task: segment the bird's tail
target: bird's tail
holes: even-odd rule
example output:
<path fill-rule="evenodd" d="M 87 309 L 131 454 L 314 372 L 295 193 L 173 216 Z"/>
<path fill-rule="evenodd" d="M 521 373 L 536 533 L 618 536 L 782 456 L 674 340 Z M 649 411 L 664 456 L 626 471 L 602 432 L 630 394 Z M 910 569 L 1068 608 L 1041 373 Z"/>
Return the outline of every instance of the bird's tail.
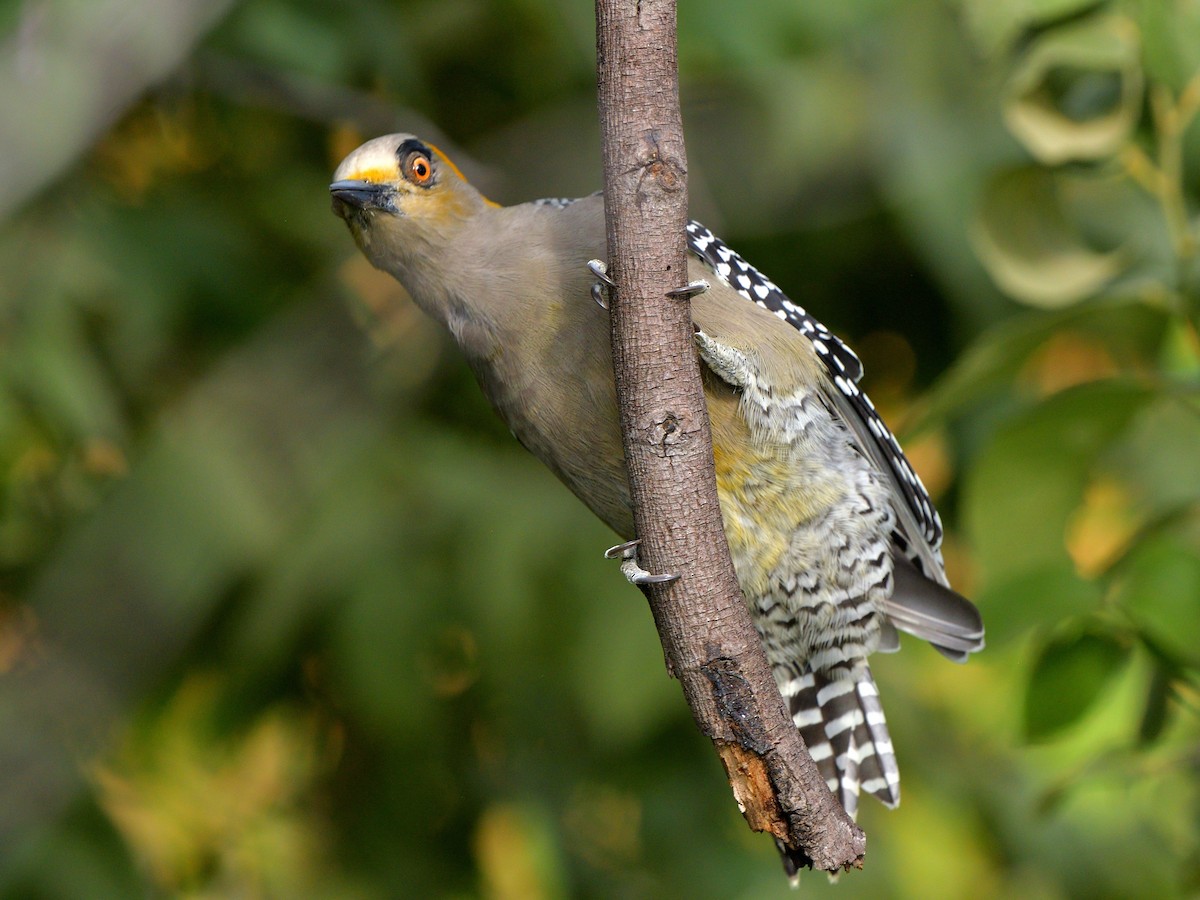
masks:
<path fill-rule="evenodd" d="M 890 808 L 899 804 L 899 772 L 875 683 L 868 666 L 862 665 L 851 671 L 841 670 L 828 675 L 807 671 L 780 684 L 791 715 L 828 786 L 852 817 L 856 816 L 859 794 L 863 792 L 873 795 Z"/>

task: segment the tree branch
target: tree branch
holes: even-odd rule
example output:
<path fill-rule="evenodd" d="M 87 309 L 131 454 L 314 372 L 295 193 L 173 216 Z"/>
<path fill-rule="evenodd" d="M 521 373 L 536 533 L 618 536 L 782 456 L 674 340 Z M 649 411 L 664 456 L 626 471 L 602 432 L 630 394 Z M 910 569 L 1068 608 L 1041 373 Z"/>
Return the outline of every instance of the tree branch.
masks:
<path fill-rule="evenodd" d="M 597 0 L 598 81 L 604 152 L 609 271 L 617 285 L 612 304 L 614 368 L 642 563 L 652 572 L 675 572 L 683 576 L 673 584 L 650 586 L 647 593 L 671 673 L 678 677 L 699 728 L 714 741 L 749 827 L 768 832 L 788 846 L 792 859 L 831 872 L 861 865 L 866 839 L 829 792 L 785 709 L 738 586 L 726 544 L 716 491 L 709 423 L 693 346 L 693 331 L 688 304 L 665 295 L 688 281 L 684 232 L 687 216 L 686 159 L 678 97 L 675 0 Z"/>

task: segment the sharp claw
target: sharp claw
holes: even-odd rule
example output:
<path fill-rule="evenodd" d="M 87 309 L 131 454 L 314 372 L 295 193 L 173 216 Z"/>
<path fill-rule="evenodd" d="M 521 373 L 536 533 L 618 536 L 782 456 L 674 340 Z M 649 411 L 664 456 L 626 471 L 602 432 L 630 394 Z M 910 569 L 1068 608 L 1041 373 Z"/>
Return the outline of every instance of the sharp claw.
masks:
<path fill-rule="evenodd" d="M 620 567 L 622 572 L 630 583 L 637 585 L 666 584 L 678 580 L 680 576 L 676 574 L 652 574 L 640 566 L 637 561 L 637 548 L 640 543 L 640 539 L 635 539 L 612 547 L 605 551 L 604 556 L 608 559 L 620 558 L 622 562 Z"/>
<path fill-rule="evenodd" d="M 612 288 L 616 287 L 616 283 L 607 273 L 607 265 L 602 261 L 598 259 L 588 260 L 587 267 L 598 280 L 604 283 L 607 287 Z"/>
<path fill-rule="evenodd" d="M 599 259 L 592 259 L 587 262 L 587 267 L 597 280 L 591 287 L 591 298 L 604 310 L 609 310 L 609 302 L 605 292 L 606 288 L 610 291 L 616 288 L 615 282 L 607 273 L 607 265 Z"/>
<path fill-rule="evenodd" d="M 637 585 L 664 584 L 674 582 L 681 577 L 677 574 L 664 574 L 654 575 L 641 568 L 635 560 L 624 560 L 621 564 L 621 571 L 632 584 Z"/>
<path fill-rule="evenodd" d="M 591 297 L 602 309 L 607 310 L 610 308 L 601 285 L 598 281 L 591 286 Z"/>
<path fill-rule="evenodd" d="M 640 544 L 640 539 L 636 539 L 613 546 L 607 549 L 604 553 L 604 557 L 607 559 L 623 558 L 628 551 L 633 550 Z"/>
<path fill-rule="evenodd" d="M 689 299 L 694 296 L 704 292 L 708 290 L 710 286 L 706 280 L 701 279 L 692 282 L 682 287 L 673 289 L 666 292 L 666 295 L 674 299 Z"/>

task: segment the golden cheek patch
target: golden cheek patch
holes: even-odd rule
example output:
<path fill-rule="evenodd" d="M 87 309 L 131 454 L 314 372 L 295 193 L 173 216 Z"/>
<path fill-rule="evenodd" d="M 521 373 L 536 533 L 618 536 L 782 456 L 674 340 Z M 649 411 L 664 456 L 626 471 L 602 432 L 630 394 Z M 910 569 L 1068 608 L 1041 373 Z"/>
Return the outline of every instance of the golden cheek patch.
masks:
<path fill-rule="evenodd" d="M 459 168 L 439 149 L 435 146 L 429 145 L 435 155 L 441 164 L 448 168 L 464 183 L 469 183 Z M 484 203 L 491 207 L 498 208 L 501 205 L 493 201 L 486 197 L 483 197 Z"/>
<path fill-rule="evenodd" d="M 430 145 L 430 148 L 436 156 L 441 164 L 447 166 L 461 181 L 469 183 L 459 168 L 438 148 Z"/>
<path fill-rule="evenodd" d="M 376 166 L 355 170 L 346 176 L 346 180 L 357 180 L 375 184 L 383 184 L 397 180 L 397 170 Z"/>

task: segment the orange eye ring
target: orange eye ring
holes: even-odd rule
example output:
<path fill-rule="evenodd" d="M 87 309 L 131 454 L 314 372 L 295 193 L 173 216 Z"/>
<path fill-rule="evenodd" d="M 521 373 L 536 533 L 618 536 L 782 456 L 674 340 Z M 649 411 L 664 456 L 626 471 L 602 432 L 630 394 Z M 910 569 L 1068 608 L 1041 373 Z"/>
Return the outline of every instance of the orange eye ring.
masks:
<path fill-rule="evenodd" d="M 415 151 L 407 159 L 405 165 L 405 175 L 414 183 L 421 185 L 429 182 L 433 173 L 430 159 L 424 154 Z"/>

